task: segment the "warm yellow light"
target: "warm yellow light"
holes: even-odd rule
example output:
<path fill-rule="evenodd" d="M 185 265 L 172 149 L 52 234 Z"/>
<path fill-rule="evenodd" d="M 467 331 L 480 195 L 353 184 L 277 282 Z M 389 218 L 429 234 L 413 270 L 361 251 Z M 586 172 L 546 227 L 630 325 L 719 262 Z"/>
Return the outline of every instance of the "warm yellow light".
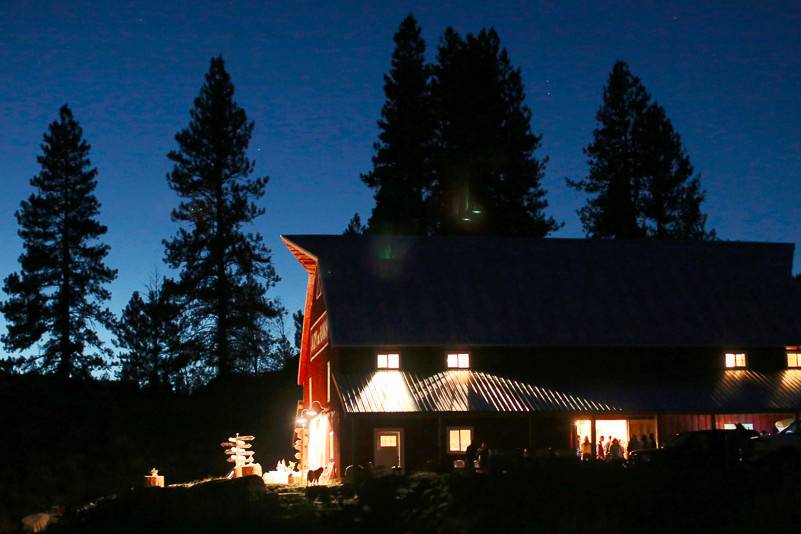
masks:
<path fill-rule="evenodd" d="M 386 354 L 377 354 L 377 368 L 382 369 L 399 369 L 399 353 L 388 353 Z"/>
<path fill-rule="evenodd" d="M 472 429 L 468 428 L 453 428 L 449 430 L 449 452 L 465 452 L 467 447 L 469 446 L 472 441 Z"/>
<path fill-rule="evenodd" d="M 314 417 L 310 422 L 307 461 L 307 469 L 314 469 L 323 467 L 328 463 L 327 454 L 328 450 L 327 441 L 330 431 L 329 420 L 327 416 Z"/>
<path fill-rule="evenodd" d="M 470 366 L 470 357 L 468 353 L 452 353 L 447 355 L 447 368 L 455 368 L 468 369 Z"/>
<path fill-rule="evenodd" d="M 746 367 L 746 353 L 725 353 L 725 366 L 728 368 L 742 368 Z"/>
<path fill-rule="evenodd" d="M 306 424 L 307 423 L 307 419 L 303 417 L 300 417 L 296 419 L 296 422 L 297 424 L 302 426 Z"/>
<path fill-rule="evenodd" d="M 801 353 L 793 352 L 787 352 L 787 368 L 801 368 Z"/>
<path fill-rule="evenodd" d="M 380 447 L 397 447 L 397 436 L 394 434 L 381 434 L 379 437 L 379 443 Z"/>

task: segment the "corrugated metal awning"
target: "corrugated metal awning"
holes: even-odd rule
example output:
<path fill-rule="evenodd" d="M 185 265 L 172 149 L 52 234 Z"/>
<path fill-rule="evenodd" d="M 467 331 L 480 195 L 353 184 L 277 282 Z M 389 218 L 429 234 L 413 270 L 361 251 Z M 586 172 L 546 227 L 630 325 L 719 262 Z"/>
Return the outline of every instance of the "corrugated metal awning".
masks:
<path fill-rule="evenodd" d="M 424 376 L 404 371 L 377 371 L 362 375 L 335 374 L 334 378 L 342 400 L 344 410 L 349 413 L 424 412 L 585 412 L 618 411 L 618 407 L 550 389 L 486 373 L 467 370 L 452 370 Z"/>
<path fill-rule="evenodd" d="M 595 413 L 612 412 L 664 412 L 751 413 L 801 410 L 801 370 L 762 372 L 751 370 L 728 370 L 714 376 L 691 378 L 682 381 L 638 382 L 625 384 L 587 385 L 579 375 L 571 383 L 537 385 L 478 371 L 461 370 L 439 372 L 432 375 L 424 375 L 403 371 L 379 371 L 356 375 L 335 373 L 334 378 L 346 413 L 421 412 L 504 412 L 508 413 L 557 412 Z"/>

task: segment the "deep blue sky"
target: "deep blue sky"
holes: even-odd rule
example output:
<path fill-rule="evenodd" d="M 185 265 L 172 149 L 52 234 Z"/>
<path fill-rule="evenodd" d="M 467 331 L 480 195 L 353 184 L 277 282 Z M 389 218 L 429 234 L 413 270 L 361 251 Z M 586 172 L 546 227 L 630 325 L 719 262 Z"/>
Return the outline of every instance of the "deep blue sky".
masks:
<path fill-rule="evenodd" d="M 373 198 L 357 177 L 369 168 L 378 115 L 383 101 L 382 76 L 388 67 L 394 30 L 409 11 L 417 15 L 432 56 L 439 36 L 448 25 L 463 33 L 495 26 L 514 63 L 522 68 L 535 131 L 544 135 L 540 156 L 550 156 L 545 179 L 551 213 L 566 226 L 556 235 L 574 238 L 583 235 L 576 212 L 584 197 L 565 188 L 564 176 L 579 177 L 587 170 L 581 150 L 589 141 L 606 76 L 615 60 L 624 58 L 672 119 L 708 192 L 706 206 L 710 224 L 723 239 L 794 242 L 801 249 L 801 6 L 797 1 L 756 6 L 757 2 L 705 3 L 623 2 L 584 7 L 583 2 L 193 2 L 3 2 L 0 7 L 0 276 L 15 270 L 20 249 L 13 212 L 29 193 L 41 136 L 63 102 L 70 103 L 93 149 L 91 158 L 99 170 L 98 194 L 111 248 L 108 264 L 120 270 L 110 307 L 118 313 L 134 289 L 141 289 L 157 265 L 163 273 L 161 240 L 175 232 L 168 213 L 178 200 L 166 185 L 167 152 L 175 146 L 173 135 L 188 123 L 188 112 L 213 54 L 223 54 L 237 89 L 237 99 L 257 125 L 250 148 L 259 173 L 271 176 L 264 203 L 268 213 L 256 225 L 273 249 L 276 268 L 283 280 L 275 291 L 291 311 L 302 306 L 306 274 L 278 241 L 279 233 L 340 233 L 355 210 L 368 217 Z M 796 252 L 796 272 L 801 264 L 800 251 Z"/>

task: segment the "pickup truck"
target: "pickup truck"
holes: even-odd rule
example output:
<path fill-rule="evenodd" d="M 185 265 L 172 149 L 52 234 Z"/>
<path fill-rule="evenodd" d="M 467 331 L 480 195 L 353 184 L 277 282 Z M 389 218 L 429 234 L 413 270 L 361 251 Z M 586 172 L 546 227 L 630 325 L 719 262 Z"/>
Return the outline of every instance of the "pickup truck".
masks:
<path fill-rule="evenodd" d="M 749 461 L 756 462 L 770 462 L 775 461 L 784 464 L 791 464 L 801 466 L 801 419 L 797 419 L 778 434 L 764 435 L 750 439 L 744 452 L 744 458 Z"/>

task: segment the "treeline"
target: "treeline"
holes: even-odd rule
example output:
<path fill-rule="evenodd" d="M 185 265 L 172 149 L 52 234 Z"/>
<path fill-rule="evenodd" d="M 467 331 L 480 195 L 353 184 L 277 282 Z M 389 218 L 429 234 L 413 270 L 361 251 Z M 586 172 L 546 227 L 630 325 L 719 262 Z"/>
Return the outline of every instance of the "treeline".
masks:
<path fill-rule="evenodd" d="M 409 15 L 397 30 L 391 68 L 383 80 L 386 100 L 382 110 L 372 169 L 361 178 L 374 191 L 375 205 L 366 225 L 356 213 L 345 233 L 411 234 L 425 235 L 484 234 L 547 236 L 562 225 L 547 215 L 546 193 L 541 184 L 547 158 L 536 156 L 542 138 L 531 129 L 532 113 L 526 103 L 521 71 L 513 65 L 496 32 L 490 28 L 463 37 L 449 27 L 439 40 L 434 63 L 426 62 L 426 46 L 415 18 Z M 587 176 L 566 181 L 569 186 L 587 194 L 586 203 L 578 213 L 588 238 L 714 239 L 714 232 L 706 228 L 706 216 L 700 208 L 705 196 L 687 154 L 663 107 L 652 99 L 642 83 L 622 60 L 614 65 L 605 86 L 592 143 L 583 150 L 590 168 Z"/>
<path fill-rule="evenodd" d="M 297 339 L 289 341 L 289 314 L 269 292 L 279 280 L 263 237 L 249 228 L 266 211 L 260 206 L 269 178 L 255 175 L 254 162 L 246 156 L 254 125 L 234 99 L 234 86 L 221 57 L 213 58 L 185 128 L 175 135 L 176 147 L 167 156 L 173 166 L 165 179 L 180 201 L 171 213 L 178 232 L 164 240 L 164 261 L 174 278 L 154 275 L 148 287 L 134 293 L 118 318 L 105 305 L 111 296 L 107 287 L 118 274 L 104 262 L 110 249 L 102 240 L 108 229 L 99 221 L 100 205 L 94 194 L 98 173 L 89 160 L 90 147 L 70 109 L 64 105 L 44 136 L 38 174 L 30 181 L 34 191 L 16 213 L 23 245 L 19 271 L 6 276 L 3 288 L 8 298 L 0 304 L 8 326 L 2 341 L 8 351 L 33 355 L 2 359 L 2 368 L 54 373 L 64 378 L 87 377 L 112 365 L 118 378 L 154 388 L 187 389 L 211 379 L 239 373 L 256 374 L 279 368 L 298 351 L 301 312 L 292 315 Z M 449 27 L 441 37 L 433 64 L 426 61 L 426 46 L 415 18 L 409 15 L 397 30 L 390 71 L 384 77 L 385 104 L 382 109 L 372 169 L 360 179 L 374 191 L 375 206 L 365 225 L 357 212 L 345 233 L 432 235 L 478 234 L 548 236 L 562 225 L 545 212 L 548 206 L 542 182 L 547 158 L 537 155 L 542 137 L 534 132 L 521 74 L 492 28 L 462 36 Z M 617 62 L 605 86 L 592 143 L 584 149 L 589 166 L 588 176 L 568 180 L 568 185 L 588 195 L 579 215 L 588 238 L 713 239 L 701 207 L 705 195 L 679 138 L 665 112 L 623 62 Z M 103 343 L 96 331 L 102 326 L 113 333 L 115 350 Z"/>
<path fill-rule="evenodd" d="M 94 193 L 98 175 L 89 158 L 90 147 L 68 105 L 61 108 L 58 119 L 49 125 L 38 159 L 40 171 L 31 181 L 34 191 L 16 213 L 23 245 L 19 271 L 5 278 L 3 288 L 8 298 L 0 306 L 8 325 L 2 340 L 7 350 L 21 352 L 37 350 L 35 355 L 4 359 L 3 368 L 52 373 L 64 378 L 86 378 L 113 365 L 118 378 L 149 387 L 184 390 L 206 382 L 214 376 L 225 378 L 235 373 L 257 374 L 278 369 L 297 352 L 297 343 L 289 340 L 286 309 L 267 293 L 279 280 L 262 235 L 247 228 L 265 212 L 257 203 L 264 195 L 268 177 L 254 177 L 254 163 L 246 156 L 254 125 L 234 99 L 234 87 L 221 57 L 214 58 L 191 111 L 189 125 L 174 136 L 178 146 L 167 155 L 173 166 L 166 180 L 180 200 L 171 215 L 179 230 L 163 241 L 165 263 L 176 275 L 174 279 L 155 275 L 144 292 L 135 291 L 118 318 L 104 304 L 111 298 L 107 286 L 118 274 L 104 262 L 110 247 L 101 241 L 108 229 L 99 222 L 100 205 Z M 100 326 L 113 333 L 116 352 L 104 344 L 96 332 Z M 303 321 L 299 311 L 292 317 L 296 327 Z"/>

